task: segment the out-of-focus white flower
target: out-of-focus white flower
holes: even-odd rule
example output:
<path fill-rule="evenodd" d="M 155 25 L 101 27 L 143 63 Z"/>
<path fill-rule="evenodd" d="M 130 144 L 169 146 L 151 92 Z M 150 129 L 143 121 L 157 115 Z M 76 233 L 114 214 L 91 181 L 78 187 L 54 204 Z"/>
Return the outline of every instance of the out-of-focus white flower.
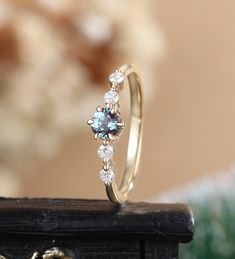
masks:
<path fill-rule="evenodd" d="M 63 0 L 55 1 L 43 0 L 18 2 L 14 0 L 8 1 L 2 0 L 0 4 L 0 47 L 0 123 L 0 175 L 3 168 L 8 168 L 10 178 L 13 173 L 25 172 L 30 166 L 36 166 L 38 159 L 54 154 L 64 139 L 82 128 L 85 120 L 91 112 L 90 106 L 102 99 L 104 82 L 108 84 L 107 75 L 122 63 L 134 63 L 140 68 L 145 85 L 145 96 L 150 96 L 156 87 L 152 87 L 155 82 L 155 66 L 159 61 L 164 50 L 163 38 L 155 20 L 154 14 L 151 9 L 151 1 L 136 0 L 134 6 L 132 1 L 94 1 L 71 1 Z"/>

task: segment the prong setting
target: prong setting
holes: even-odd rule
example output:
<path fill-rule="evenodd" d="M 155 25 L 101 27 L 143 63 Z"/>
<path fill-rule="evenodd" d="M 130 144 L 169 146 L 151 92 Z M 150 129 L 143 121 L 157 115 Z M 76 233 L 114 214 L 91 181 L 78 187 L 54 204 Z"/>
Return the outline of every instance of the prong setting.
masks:
<path fill-rule="evenodd" d="M 110 133 L 109 132 L 108 137 L 111 141 L 115 141 L 119 140 L 119 137 L 114 135 Z"/>
<path fill-rule="evenodd" d="M 117 70 L 109 76 L 109 80 L 111 84 L 116 86 L 120 84 L 124 81 L 124 74 L 119 70 Z"/>
<path fill-rule="evenodd" d="M 126 123 L 124 122 L 120 122 L 116 123 L 116 125 L 121 127 L 124 128 L 126 127 Z"/>
<path fill-rule="evenodd" d="M 119 140 L 118 136 L 126 125 L 121 119 L 119 109 L 119 92 L 124 81 L 124 74 L 119 70 L 117 70 L 109 76 L 110 87 L 109 91 L 105 93 L 104 98 L 105 107 L 97 106 L 96 111 L 93 115 L 93 117 L 87 121 L 87 124 L 90 125 L 94 133 L 95 140 L 102 140 L 102 145 L 99 147 L 98 152 L 99 157 L 103 160 L 103 167 L 100 172 L 100 177 L 103 182 L 107 185 L 111 184 L 115 177 L 115 171 L 112 165 L 113 163 L 113 154 L 115 146 L 113 145 Z"/>
<path fill-rule="evenodd" d="M 109 162 L 105 162 L 107 163 L 104 163 L 103 168 L 105 171 L 108 171 L 110 167 L 110 163 Z"/>
<path fill-rule="evenodd" d="M 88 125 L 92 125 L 93 124 L 93 120 L 91 119 L 90 118 L 87 122 Z"/>
<path fill-rule="evenodd" d="M 103 145 L 105 146 L 109 145 L 110 141 L 108 139 L 104 139 L 106 140 L 103 140 Z"/>
<path fill-rule="evenodd" d="M 101 106 L 97 106 L 96 110 L 97 112 L 101 112 L 102 110 Z"/>

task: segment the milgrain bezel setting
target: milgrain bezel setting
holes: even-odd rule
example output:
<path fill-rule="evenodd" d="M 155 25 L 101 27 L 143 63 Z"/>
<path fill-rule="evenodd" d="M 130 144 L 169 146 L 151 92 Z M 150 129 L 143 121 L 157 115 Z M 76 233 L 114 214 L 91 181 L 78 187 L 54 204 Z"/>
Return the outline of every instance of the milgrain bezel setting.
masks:
<path fill-rule="evenodd" d="M 95 139 L 100 141 L 101 145 L 98 149 L 98 155 L 103 161 L 103 166 L 99 174 L 100 178 L 104 183 L 106 187 L 106 192 L 108 197 L 113 203 L 120 204 L 126 201 L 130 192 L 134 185 L 134 181 L 136 176 L 140 154 L 142 135 L 142 121 L 143 113 L 141 84 L 137 73 L 132 65 L 123 65 L 109 76 L 110 89 L 104 94 L 104 107 L 98 106 L 91 119 L 86 122 L 90 125 Z M 126 165 L 119 188 L 115 182 L 115 178 L 116 170 L 113 164 L 113 154 L 115 150 L 115 146 L 122 132 L 126 125 L 126 123 L 122 121 L 119 109 L 120 106 L 119 101 L 119 94 L 124 86 L 124 79 L 127 79 L 130 91 L 130 127 L 128 144 Z"/>

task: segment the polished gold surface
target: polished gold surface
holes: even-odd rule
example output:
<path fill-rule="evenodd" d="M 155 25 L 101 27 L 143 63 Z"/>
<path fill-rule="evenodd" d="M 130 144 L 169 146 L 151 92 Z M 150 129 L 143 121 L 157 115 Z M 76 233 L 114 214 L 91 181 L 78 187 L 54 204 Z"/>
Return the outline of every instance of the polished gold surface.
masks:
<path fill-rule="evenodd" d="M 110 184 L 106 184 L 106 189 L 107 195 L 112 202 L 118 204 L 125 202 L 128 198 L 130 192 L 133 188 L 135 179 L 137 172 L 140 155 L 141 147 L 142 136 L 143 120 L 143 101 L 140 80 L 137 73 L 135 69 L 132 65 L 122 65 L 119 70 L 127 77 L 129 85 L 130 93 L 131 114 L 130 123 L 130 131 L 129 136 L 127 158 L 126 165 L 123 176 L 119 187 L 115 181 Z"/>

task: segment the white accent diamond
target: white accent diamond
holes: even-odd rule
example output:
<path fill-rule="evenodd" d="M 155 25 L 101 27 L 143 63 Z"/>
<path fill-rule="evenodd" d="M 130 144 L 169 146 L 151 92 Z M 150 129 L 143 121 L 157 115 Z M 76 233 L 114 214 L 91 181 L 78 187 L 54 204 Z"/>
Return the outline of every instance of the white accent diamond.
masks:
<path fill-rule="evenodd" d="M 109 81 L 114 85 L 116 85 L 122 83 L 124 80 L 124 74 L 118 71 L 116 71 L 109 76 Z"/>
<path fill-rule="evenodd" d="M 108 159 L 112 158 L 113 154 L 113 146 L 109 145 L 101 145 L 98 150 L 98 154 L 101 159 Z"/>
<path fill-rule="evenodd" d="M 105 93 L 104 98 L 105 103 L 112 104 L 116 104 L 119 100 L 119 96 L 117 92 L 115 91 L 110 90 L 110 91 Z"/>
<path fill-rule="evenodd" d="M 110 169 L 106 171 L 106 170 L 103 169 L 101 170 L 99 175 L 101 180 L 105 183 L 112 183 L 115 177 L 115 175 L 114 170 L 110 168 Z"/>

